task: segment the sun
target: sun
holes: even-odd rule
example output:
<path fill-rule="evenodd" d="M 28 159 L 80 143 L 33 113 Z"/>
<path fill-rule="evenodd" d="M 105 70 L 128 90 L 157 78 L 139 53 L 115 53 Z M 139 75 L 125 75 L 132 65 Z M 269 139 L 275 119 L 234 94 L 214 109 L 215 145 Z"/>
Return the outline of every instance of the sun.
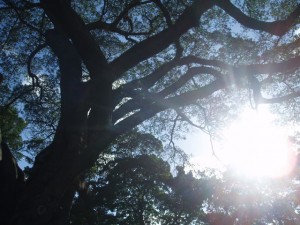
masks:
<path fill-rule="evenodd" d="M 283 127 L 276 126 L 274 123 L 275 116 L 269 111 L 267 107 L 260 106 L 258 110 L 246 109 L 237 120 L 224 130 L 222 145 L 221 150 L 219 155 L 221 160 L 225 163 L 225 165 L 240 175 L 248 177 L 280 177 L 289 174 L 292 170 L 296 162 L 296 155 L 291 144 L 289 141 L 287 129 Z"/>

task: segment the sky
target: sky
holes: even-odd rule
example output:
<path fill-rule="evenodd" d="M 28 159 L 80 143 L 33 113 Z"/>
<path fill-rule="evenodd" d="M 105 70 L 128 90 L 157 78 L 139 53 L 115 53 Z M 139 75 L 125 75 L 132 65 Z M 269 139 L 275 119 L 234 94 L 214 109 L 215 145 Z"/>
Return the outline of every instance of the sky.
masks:
<path fill-rule="evenodd" d="M 186 139 L 177 141 L 178 146 L 184 150 L 187 154 L 191 156 L 191 163 L 194 164 L 198 164 L 194 166 L 198 166 L 201 168 L 210 167 L 214 167 L 218 168 L 221 165 L 217 158 L 214 156 L 213 151 L 211 144 L 209 135 L 200 130 L 195 129 L 194 132 L 187 134 Z M 217 147 L 218 143 L 214 141 L 213 142 L 213 148 Z"/>
<path fill-rule="evenodd" d="M 213 147 L 211 144 L 209 135 L 199 130 L 192 133 L 188 134 L 186 140 L 180 140 L 177 144 L 187 153 L 191 156 L 191 163 L 195 164 L 195 169 L 214 168 L 223 170 L 224 166 L 234 170 L 237 174 L 249 177 L 263 177 L 276 178 L 285 176 L 291 173 L 297 165 L 297 146 L 290 141 L 291 134 L 296 128 L 289 125 L 276 125 L 277 116 L 270 112 L 268 105 L 261 105 L 258 111 L 252 109 L 246 108 L 236 120 L 219 131 L 222 138 L 220 141 L 212 141 Z"/>

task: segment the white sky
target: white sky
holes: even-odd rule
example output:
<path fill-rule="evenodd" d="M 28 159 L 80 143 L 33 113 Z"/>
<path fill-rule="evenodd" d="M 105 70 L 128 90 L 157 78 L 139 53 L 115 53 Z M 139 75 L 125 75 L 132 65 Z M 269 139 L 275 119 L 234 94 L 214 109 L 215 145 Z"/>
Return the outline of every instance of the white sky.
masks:
<path fill-rule="evenodd" d="M 211 146 L 210 139 L 209 135 L 199 130 L 198 131 L 190 132 L 192 133 L 188 134 L 185 140 L 181 140 L 177 141 L 177 145 L 183 149 L 187 154 L 191 155 L 191 163 L 194 164 L 198 164 L 194 166 L 196 166 L 200 168 L 210 167 L 219 168 L 221 165 L 217 158 L 213 155 L 213 151 Z M 218 146 L 218 145 L 214 140 L 213 145 L 214 149 L 219 147 Z"/>

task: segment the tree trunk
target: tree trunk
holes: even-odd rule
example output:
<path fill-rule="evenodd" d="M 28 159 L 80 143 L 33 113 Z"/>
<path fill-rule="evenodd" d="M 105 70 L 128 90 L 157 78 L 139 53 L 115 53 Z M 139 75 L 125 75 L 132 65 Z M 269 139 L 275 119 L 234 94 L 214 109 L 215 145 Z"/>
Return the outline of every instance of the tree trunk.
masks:
<path fill-rule="evenodd" d="M 66 224 L 73 198 L 77 185 L 77 177 L 92 165 L 98 158 L 99 150 L 103 149 L 111 142 L 112 132 L 103 125 L 107 124 L 107 118 L 111 117 L 110 112 L 106 107 L 90 106 L 89 85 L 81 82 L 81 59 L 76 49 L 63 32 L 59 30 L 49 30 L 46 34 L 46 39 L 48 44 L 57 56 L 59 61 L 61 80 L 61 115 L 58 127 L 53 142 L 36 157 L 34 165 L 24 186 L 22 193 L 14 201 L 10 201 L 13 206 L 9 210 L 14 213 L 9 214 L 8 225 L 55 225 Z M 94 114 L 97 119 L 98 130 L 88 129 L 88 110 L 97 107 Z M 96 94 L 103 96 L 109 96 L 112 88 L 107 88 Z M 104 126 L 99 128 L 99 124 Z M 99 115 L 105 115 L 100 118 Z"/>
<path fill-rule="evenodd" d="M 0 146 L 0 176 L 1 180 L 0 191 L 0 224 L 8 224 L 12 214 L 15 208 L 15 204 L 20 197 L 24 189 L 24 175 L 22 171 L 19 167 L 17 163 L 10 150 L 6 144 L 0 140 L 1 145 Z"/>

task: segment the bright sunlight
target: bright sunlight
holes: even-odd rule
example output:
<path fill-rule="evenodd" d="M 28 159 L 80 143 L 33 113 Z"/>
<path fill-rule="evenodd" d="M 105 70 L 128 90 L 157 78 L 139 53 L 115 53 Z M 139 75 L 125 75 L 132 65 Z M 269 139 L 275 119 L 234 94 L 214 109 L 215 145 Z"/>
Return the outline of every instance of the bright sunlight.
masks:
<path fill-rule="evenodd" d="M 224 138 L 222 146 L 222 150 L 219 155 L 222 162 L 239 174 L 248 177 L 272 177 L 272 178 L 284 176 L 291 172 L 296 162 L 296 156 L 288 136 L 287 128 L 276 126 L 274 123 L 275 116 L 268 110 L 267 106 L 262 106 L 257 110 L 247 109 L 241 114 L 240 118 L 230 125 L 224 132 Z"/>

